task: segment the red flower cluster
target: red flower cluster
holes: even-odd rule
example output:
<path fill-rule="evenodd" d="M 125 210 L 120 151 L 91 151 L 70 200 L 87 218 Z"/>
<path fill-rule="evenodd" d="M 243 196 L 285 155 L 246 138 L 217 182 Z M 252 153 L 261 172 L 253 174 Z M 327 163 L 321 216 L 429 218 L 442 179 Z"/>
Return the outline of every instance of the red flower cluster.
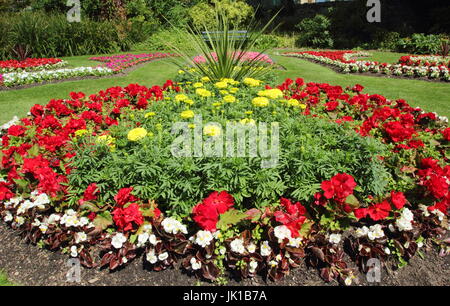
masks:
<path fill-rule="evenodd" d="M 450 128 L 446 128 L 442 133 L 443 136 L 445 140 L 450 142 Z"/>
<path fill-rule="evenodd" d="M 384 200 L 383 202 L 372 205 L 367 208 L 359 208 L 354 211 L 355 216 L 359 219 L 369 217 L 375 221 L 383 220 L 389 216 L 392 209 L 391 202 L 397 210 L 403 208 L 406 203 L 406 198 L 402 192 L 397 192 L 391 191 L 390 203 L 388 200 Z"/>
<path fill-rule="evenodd" d="M 28 58 L 22 61 L 14 60 L 12 60 L 0 61 L 0 72 L 5 71 L 12 71 L 21 69 L 25 69 L 38 67 L 46 65 L 53 65 L 62 61 L 61 59 L 53 58 Z"/>
<path fill-rule="evenodd" d="M 306 208 L 299 202 L 294 204 L 289 200 L 285 198 L 281 198 L 280 203 L 283 209 L 275 212 L 274 214 L 276 221 L 286 226 L 291 232 L 291 236 L 294 238 L 299 237 L 299 232 L 303 224 L 307 219 L 305 215 L 306 213 Z"/>
<path fill-rule="evenodd" d="M 115 195 L 114 199 L 119 206 L 123 206 L 128 203 L 138 201 L 138 198 L 137 198 L 133 195 L 130 193 L 133 191 L 133 187 L 128 187 L 130 188 L 124 188 L 120 189 L 116 196 Z"/>
<path fill-rule="evenodd" d="M 234 198 L 229 194 L 225 191 L 219 192 L 215 191 L 200 203 L 196 205 L 193 209 L 193 219 L 203 230 L 214 231 L 216 230 L 216 226 L 219 219 L 220 214 L 224 213 L 234 206 Z"/>
<path fill-rule="evenodd" d="M 137 203 L 131 203 L 125 208 L 121 208 L 119 207 L 114 209 L 112 213 L 114 222 L 120 231 L 129 231 L 137 228 L 143 224 L 144 220 L 141 212 Z"/>
<path fill-rule="evenodd" d="M 421 169 L 417 173 L 421 180 L 421 184 L 426 188 L 428 192 L 437 202 L 432 206 L 428 208 L 431 211 L 438 209 L 443 213 L 448 215 L 448 211 L 450 208 L 450 194 L 449 190 L 450 186 L 450 165 L 447 165 L 444 167 L 439 166 L 438 161 L 431 158 L 426 158 L 421 161 Z"/>
<path fill-rule="evenodd" d="M 353 194 L 354 189 L 357 185 L 353 177 L 345 173 L 341 173 L 334 176 L 331 180 L 322 182 L 321 187 L 324 192 L 324 196 L 328 199 L 334 199 L 340 202 L 344 201 L 349 195 Z"/>

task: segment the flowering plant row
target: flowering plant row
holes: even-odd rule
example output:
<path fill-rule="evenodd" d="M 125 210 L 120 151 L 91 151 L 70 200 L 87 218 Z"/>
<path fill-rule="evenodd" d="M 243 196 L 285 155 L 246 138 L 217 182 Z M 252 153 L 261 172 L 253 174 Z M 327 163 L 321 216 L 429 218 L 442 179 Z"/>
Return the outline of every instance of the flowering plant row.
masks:
<path fill-rule="evenodd" d="M 103 67 L 79 67 L 75 68 L 71 68 L 50 70 L 45 70 L 33 72 L 12 72 L 0 75 L 0 86 L 10 87 L 29 84 L 40 83 L 40 82 L 58 80 L 76 77 L 97 76 L 102 76 L 111 75 L 114 73 L 111 69 Z"/>
<path fill-rule="evenodd" d="M 60 59 L 54 58 L 28 58 L 22 61 L 12 60 L 0 61 L 0 73 L 16 72 L 29 71 L 33 71 L 53 69 L 61 68 L 67 65 L 67 62 Z"/>
<path fill-rule="evenodd" d="M 241 62 L 247 62 L 256 61 L 264 63 L 270 65 L 274 64 L 273 60 L 266 54 L 261 53 L 257 52 L 249 51 L 247 52 L 237 52 L 233 53 L 232 58 L 237 59 Z M 193 62 L 196 63 L 203 64 L 207 62 L 206 57 L 202 55 L 198 55 L 194 57 Z M 218 61 L 218 57 L 216 53 L 214 52 L 210 54 L 210 57 L 216 61 Z"/>
<path fill-rule="evenodd" d="M 105 62 L 104 67 L 108 68 L 112 70 L 116 73 L 121 71 L 124 69 L 146 62 L 158 59 L 170 57 L 175 56 L 175 54 L 167 53 L 161 53 L 152 53 L 146 54 L 148 53 L 138 54 L 125 54 L 109 56 L 95 57 L 91 57 L 90 60 Z"/>
<path fill-rule="evenodd" d="M 317 268 L 325 281 L 337 280 L 348 285 L 352 283 L 355 273 L 344 259 L 345 251 L 363 272 L 368 270 L 367 261 L 373 257 L 385 262 L 392 258 L 401 266 L 422 249 L 438 243 L 444 256 L 450 251 L 444 235 L 448 229 L 450 170 L 449 160 L 450 132 L 447 119 L 411 106 L 403 100 L 391 101 L 382 96 L 365 94 L 360 84 L 350 88 L 287 79 L 284 83 L 274 88 L 250 77 L 240 82 L 230 79 L 212 82 L 208 77 L 181 84 L 169 81 L 163 86 L 146 87 L 132 84 L 124 88 L 114 87 L 90 96 L 73 92 L 66 100 L 52 100 L 45 106 L 35 105 L 27 117 L 3 125 L 0 194 L 0 217 L 32 242 L 52 250 L 60 249 L 78 259 L 87 267 L 107 266 L 113 270 L 142 254 L 150 269 L 159 271 L 180 263 L 182 268 L 197 277 L 223 283 L 228 272 L 241 278 L 263 275 L 277 281 L 304 261 Z M 205 120 L 223 124 L 232 122 L 250 128 L 262 121 L 277 121 L 281 124 L 279 165 L 270 169 L 259 169 L 260 158 L 218 158 L 172 157 L 170 149 L 172 123 L 182 120 L 205 141 L 217 141 L 224 133 L 220 125 L 209 123 L 203 126 L 195 119 L 200 113 Z"/>
<path fill-rule="evenodd" d="M 358 61 L 350 59 L 353 57 L 367 56 L 367 53 L 351 51 L 325 51 L 321 52 L 311 51 L 303 52 L 291 52 L 283 54 L 287 56 L 303 58 L 315 61 L 321 63 L 334 66 L 344 73 L 362 73 L 367 72 L 398 76 L 411 77 L 424 77 L 437 80 L 450 81 L 450 75 L 448 61 L 439 60 L 432 57 L 421 59 L 413 57 L 402 57 L 397 64 L 380 63 L 375 61 Z"/>

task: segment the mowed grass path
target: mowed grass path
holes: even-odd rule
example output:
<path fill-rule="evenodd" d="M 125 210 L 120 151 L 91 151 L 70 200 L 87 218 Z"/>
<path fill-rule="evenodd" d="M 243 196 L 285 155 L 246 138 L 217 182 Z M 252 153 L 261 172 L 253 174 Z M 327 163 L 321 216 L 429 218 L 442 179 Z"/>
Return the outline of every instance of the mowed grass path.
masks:
<path fill-rule="evenodd" d="M 442 83 L 403 79 L 393 79 L 353 74 L 340 74 L 329 68 L 300 59 L 281 56 L 282 51 L 269 51 L 270 56 L 278 63 L 284 66 L 286 70 L 277 72 L 278 76 L 277 82 L 281 83 L 284 79 L 302 77 L 308 82 L 330 83 L 331 85 L 350 86 L 357 84 L 364 85 L 366 93 L 383 95 L 390 99 L 404 99 L 413 106 L 419 106 L 428 111 L 433 111 L 441 115 L 450 117 L 450 83 Z M 125 86 L 131 83 L 138 83 L 145 86 L 162 85 L 166 80 L 175 77 L 178 68 L 167 59 L 153 61 L 131 72 L 127 76 L 97 79 L 90 79 L 43 85 L 24 89 L 0 92 L 0 123 L 8 122 L 14 115 L 24 116 L 34 104 L 44 104 L 53 99 L 67 98 L 71 91 L 81 91 L 87 94 L 91 94 L 115 86 Z M 402 54 L 386 52 L 369 52 L 373 54 L 369 59 L 394 63 Z M 78 66 L 97 65 L 97 62 L 89 61 L 89 56 L 64 58 L 69 61 L 70 66 Z"/>

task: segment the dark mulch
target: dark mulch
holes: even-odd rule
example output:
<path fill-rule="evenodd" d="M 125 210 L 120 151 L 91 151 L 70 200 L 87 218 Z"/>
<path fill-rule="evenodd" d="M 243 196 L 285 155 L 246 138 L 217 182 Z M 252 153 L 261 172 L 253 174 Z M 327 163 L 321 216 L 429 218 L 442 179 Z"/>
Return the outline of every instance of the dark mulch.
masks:
<path fill-rule="evenodd" d="M 285 55 L 285 56 L 290 57 L 301 59 L 329 68 L 337 73 L 351 75 L 359 75 L 377 77 L 392 79 L 418 80 L 423 81 L 438 83 L 448 83 L 450 82 L 444 80 L 438 79 L 431 79 L 427 77 L 414 77 L 404 76 L 388 75 L 381 73 L 364 72 L 348 73 L 344 73 L 337 67 L 333 65 L 324 63 L 321 62 L 316 60 L 305 58 L 301 58 L 294 56 Z"/>
<path fill-rule="evenodd" d="M 81 268 L 81 283 L 71 283 L 67 281 L 66 274 L 69 270 L 68 263 L 68 255 L 41 249 L 25 242 L 19 237 L 17 232 L 9 228 L 1 222 L 0 227 L 0 268 L 6 272 L 10 281 L 22 285 L 43 286 L 55 285 L 59 286 L 78 285 L 93 285 L 97 286 L 118 285 L 123 286 L 150 285 L 155 286 L 166 285 L 180 285 L 191 286 L 198 283 L 196 279 L 185 274 L 181 270 L 173 269 L 160 272 L 155 272 L 147 270 L 141 257 L 130 263 L 118 271 L 110 272 L 106 269 L 89 269 Z M 429 250 L 426 254 L 425 259 L 416 256 L 407 267 L 397 271 L 383 271 L 381 285 L 413 285 L 426 286 L 433 285 L 437 286 L 450 285 L 450 260 L 448 256 L 444 258 L 439 257 L 436 250 Z M 311 286 L 326 285 L 320 278 L 316 270 L 303 266 L 293 272 L 280 282 L 274 283 L 258 277 L 252 280 L 237 281 L 232 279 L 228 285 L 247 286 L 272 285 L 301 286 Z M 368 285 L 364 275 L 358 275 L 359 283 L 363 285 Z"/>

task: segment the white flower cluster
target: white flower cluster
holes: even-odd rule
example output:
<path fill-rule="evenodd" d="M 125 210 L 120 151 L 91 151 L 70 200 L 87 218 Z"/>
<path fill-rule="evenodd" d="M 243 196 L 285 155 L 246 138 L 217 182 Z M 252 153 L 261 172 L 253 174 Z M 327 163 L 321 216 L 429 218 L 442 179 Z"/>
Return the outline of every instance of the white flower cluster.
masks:
<path fill-rule="evenodd" d="M 209 231 L 201 230 L 197 232 L 194 239 L 194 243 L 204 248 L 210 245 L 214 238 L 213 234 Z"/>
<path fill-rule="evenodd" d="M 233 252 L 240 254 L 244 254 L 246 250 L 243 239 L 239 238 L 236 239 L 235 239 L 230 243 L 230 247 Z"/>
<path fill-rule="evenodd" d="M 169 256 L 170 255 L 166 252 L 164 252 L 156 256 L 155 251 L 156 250 L 152 249 L 147 253 L 146 258 L 146 259 L 149 263 L 154 264 L 159 261 L 163 261 L 166 260 Z"/>
<path fill-rule="evenodd" d="M 161 223 L 162 227 L 163 226 L 164 231 L 170 234 L 176 234 L 180 233 L 187 234 L 187 227 L 184 225 L 179 221 L 173 218 L 169 217 L 167 218 L 165 218 Z"/>
<path fill-rule="evenodd" d="M 291 232 L 288 227 L 284 225 L 281 225 L 274 228 L 274 234 L 277 239 L 278 237 L 278 242 L 281 243 L 285 240 L 283 239 L 288 239 L 289 241 L 287 245 L 293 247 L 298 248 L 302 242 L 302 238 L 301 237 L 295 238 L 293 238 Z"/>
<path fill-rule="evenodd" d="M 422 213 L 425 217 L 429 217 L 432 214 L 436 215 L 440 221 L 443 221 L 445 214 L 443 214 L 440 210 L 436 209 L 430 212 L 428 209 L 429 208 L 425 205 L 421 204 L 420 203 L 419 208 L 422 212 Z"/>
<path fill-rule="evenodd" d="M 0 126 L 0 130 L 6 130 L 10 128 L 11 126 L 15 125 L 20 121 L 18 117 L 16 116 L 14 116 L 10 121 Z"/>
<path fill-rule="evenodd" d="M 157 238 L 152 232 L 152 228 L 151 224 L 145 224 L 143 227 L 143 232 L 139 234 L 137 240 L 138 240 L 137 245 L 137 247 L 142 247 L 146 245 L 148 241 L 151 245 L 155 246 L 161 241 L 157 240 Z"/>
<path fill-rule="evenodd" d="M 365 237 L 367 236 L 370 240 L 374 241 L 373 240 L 381 238 L 385 236 L 385 234 L 380 224 L 375 224 L 377 225 L 370 226 L 369 228 L 365 226 L 361 228 L 358 228 L 355 233 L 357 238 Z"/>
<path fill-rule="evenodd" d="M 66 211 L 65 211 L 64 215 L 61 217 L 60 222 L 61 225 L 65 225 L 67 227 L 81 227 L 85 226 L 90 225 L 90 222 L 88 218 L 84 217 L 78 218 L 76 211 L 70 209 Z"/>
<path fill-rule="evenodd" d="M 86 76 L 102 76 L 109 75 L 113 74 L 113 70 L 108 68 L 102 67 L 79 67 L 75 68 L 67 69 L 45 70 L 34 72 L 14 72 L 3 74 L 3 84 L 8 87 L 28 84 L 37 83 L 45 81 L 57 80 L 75 77 Z"/>
<path fill-rule="evenodd" d="M 341 240 L 342 236 L 340 234 L 332 233 L 334 234 L 330 234 L 329 238 L 329 242 L 333 244 L 339 244 L 339 243 Z"/>
<path fill-rule="evenodd" d="M 116 233 L 113 237 L 111 241 L 112 246 L 117 249 L 119 249 L 123 247 L 123 245 L 127 240 L 126 236 L 121 233 Z"/>
<path fill-rule="evenodd" d="M 401 211 L 401 216 L 396 220 L 396 224 L 397 228 L 401 231 L 409 231 L 413 229 L 412 222 L 414 218 L 414 216 L 412 212 L 407 208 L 403 208 L 402 213 Z"/>

